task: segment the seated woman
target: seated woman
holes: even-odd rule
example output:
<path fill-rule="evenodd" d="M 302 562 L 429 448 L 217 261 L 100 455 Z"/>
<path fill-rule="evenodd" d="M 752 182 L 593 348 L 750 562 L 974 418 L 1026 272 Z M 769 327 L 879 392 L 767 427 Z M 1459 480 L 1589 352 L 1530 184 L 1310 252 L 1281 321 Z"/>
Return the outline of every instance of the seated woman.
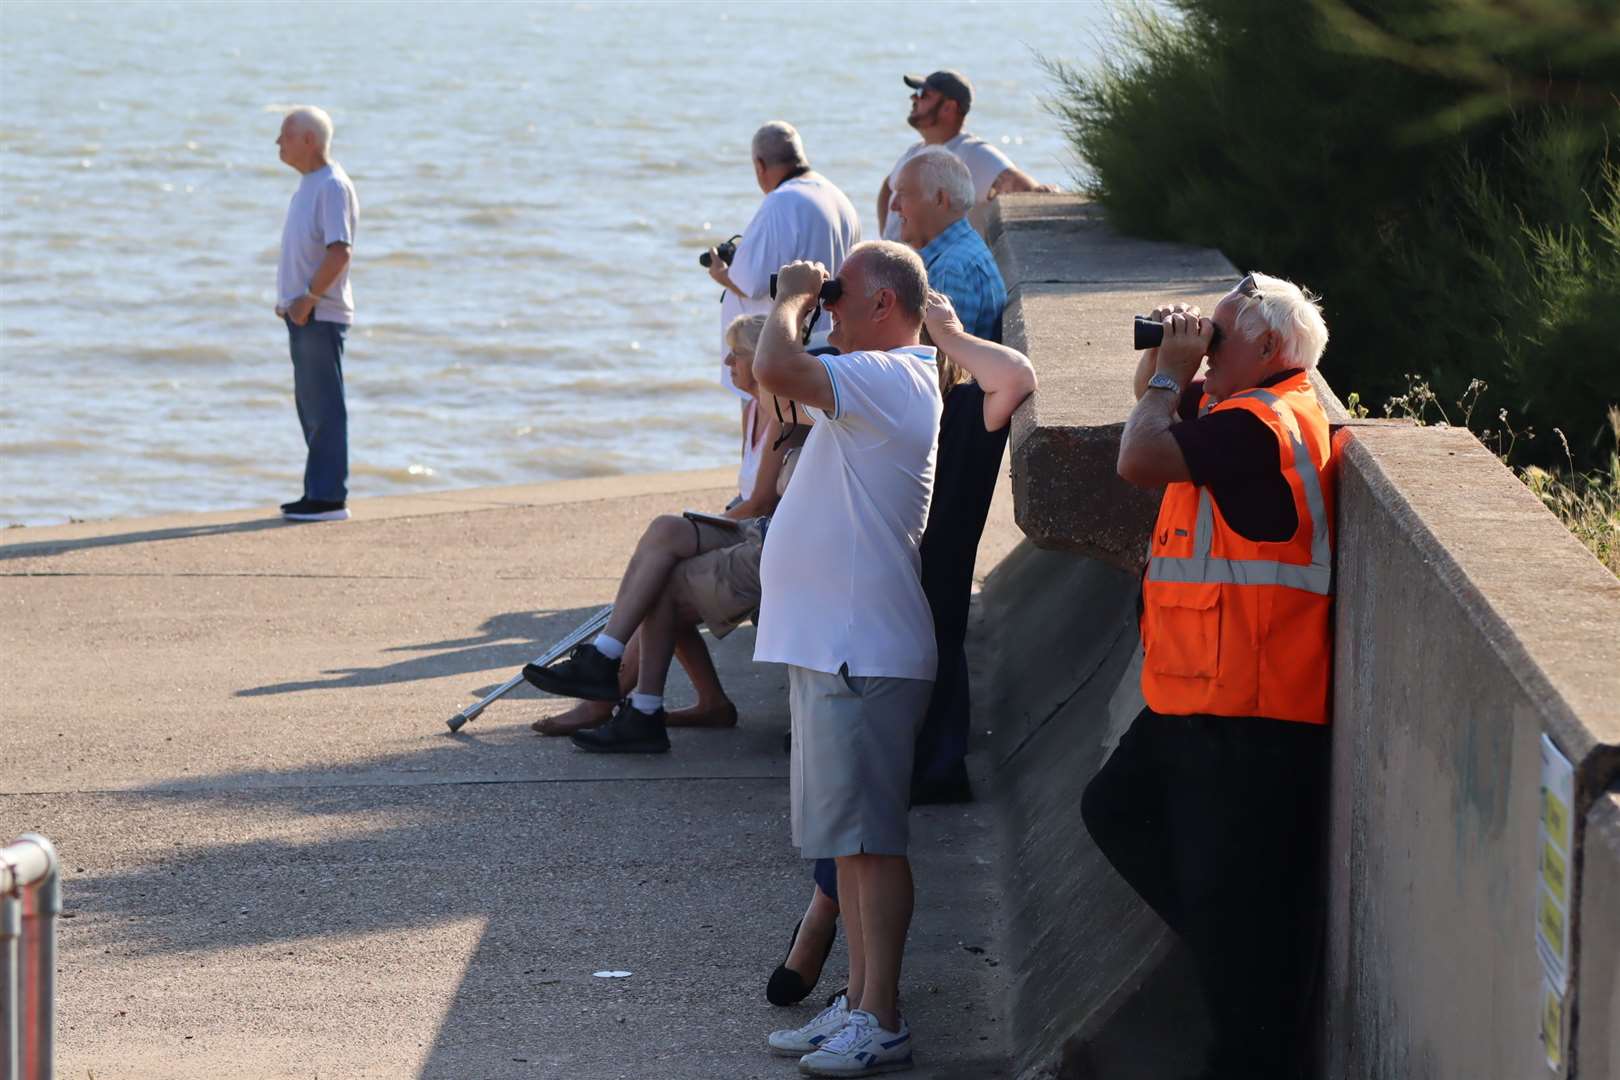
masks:
<path fill-rule="evenodd" d="M 922 584 L 933 614 L 938 652 L 938 671 L 926 717 L 917 737 L 912 786 L 912 805 L 970 800 L 964 761 L 969 733 L 969 689 L 965 642 L 975 559 L 1000 471 L 1012 414 L 1036 387 L 1035 373 L 1027 358 L 1015 349 L 967 335 L 948 298 L 931 289 L 924 315 L 926 338 L 940 350 L 939 375 L 944 402 L 930 511 L 920 547 Z M 766 998 L 776 1005 L 793 1005 L 811 993 L 835 941 L 839 912 L 833 859 L 816 863 L 813 897 L 791 940 L 788 955 L 769 978 Z"/>
<path fill-rule="evenodd" d="M 726 556 L 725 549 L 762 540 L 763 525 L 779 500 L 778 483 L 786 454 L 804 440 L 802 430 L 785 440 L 774 408 L 762 408 L 752 370 L 753 356 L 765 316 L 740 316 L 727 328 L 727 364 L 735 385 L 751 395 L 743 413 L 739 493 L 720 516 L 739 522 L 735 529 L 674 515 L 661 515 L 650 524 L 626 568 L 608 625 L 595 641 L 575 650 L 574 656 L 545 668 L 525 668 L 528 681 L 549 692 L 586 699 L 558 716 L 540 718 L 531 727 L 545 735 L 572 735 L 605 723 L 615 712 L 614 702 L 630 697 L 641 673 L 657 693 L 641 693 L 633 703 L 644 716 L 660 712 L 662 726 L 729 727 L 738 721 L 735 707 L 725 694 L 696 624 L 707 624 L 715 637 L 722 637 L 752 609 L 744 606 L 750 591 L 757 606 L 757 553 L 750 587 L 747 554 Z M 699 699 L 689 707 L 662 713 L 662 690 L 671 650 L 688 673 Z M 683 619 L 665 618 L 660 604 L 673 578 L 694 601 Z M 643 658 L 643 622 L 650 615 L 658 615 L 653 654 Z M 600 749 L 592 739 L 575 739 L 583 748 Z"/>

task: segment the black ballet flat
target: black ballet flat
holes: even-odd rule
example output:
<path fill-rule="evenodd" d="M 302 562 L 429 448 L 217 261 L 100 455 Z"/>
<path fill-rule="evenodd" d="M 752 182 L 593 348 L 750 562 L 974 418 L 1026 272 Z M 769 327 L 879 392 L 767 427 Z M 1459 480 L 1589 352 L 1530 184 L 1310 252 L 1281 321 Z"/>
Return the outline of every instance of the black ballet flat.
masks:
<path fill-rule="evenodd" d="M 796 1005 L 810 995 L 819 979 L 806 983 L 801 975 L 785 965 L 785 956 L 783 964 L 778 965 L 771 975 L 766 988 L 766 997 L 771 1004 L 778 1006 Z M 837 937 L 836 924 L 834 933 L 830 936 L 822 960 L 823 971 Z M 792 953 L 803 920 L 795 925 L 788 949 L 788 956 Z"/>

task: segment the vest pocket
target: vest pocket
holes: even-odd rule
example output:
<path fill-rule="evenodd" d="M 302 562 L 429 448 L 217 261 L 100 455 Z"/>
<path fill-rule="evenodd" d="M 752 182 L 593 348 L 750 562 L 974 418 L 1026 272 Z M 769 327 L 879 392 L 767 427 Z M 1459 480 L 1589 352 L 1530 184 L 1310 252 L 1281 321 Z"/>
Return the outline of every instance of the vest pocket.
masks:
<path fill-rule="evenodd" d="M 1150 602 L 1151 610 L 1146 613 L 1151 620 L 1152 628 L 1144 660 L 1151 671 L 1167 676 L 1189 678 L 1215 678 L 1219 665 L 1221 609 L 1219 584 L 1175 584 L 1156 588 Z"/>

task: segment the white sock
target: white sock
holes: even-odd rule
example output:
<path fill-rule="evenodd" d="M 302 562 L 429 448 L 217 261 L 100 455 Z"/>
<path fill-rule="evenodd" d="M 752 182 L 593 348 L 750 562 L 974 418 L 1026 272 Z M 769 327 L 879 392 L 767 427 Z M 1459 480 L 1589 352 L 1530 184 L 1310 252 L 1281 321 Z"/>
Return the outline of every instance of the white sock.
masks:
<path fill-rule="evenodd" d="M 621 659 L 625 651 L 625 645 L 605 633 L 599 633 L 592 643 L 596 649 L 609 659 L 616 660 Z"/>
<path fill-rule="evenodd" d="M 630 705 L 638 711 L 647 714 L 653 714 L 663 707 L 663 696 L 636 692 L 632 692 L 630 696 Z"/>

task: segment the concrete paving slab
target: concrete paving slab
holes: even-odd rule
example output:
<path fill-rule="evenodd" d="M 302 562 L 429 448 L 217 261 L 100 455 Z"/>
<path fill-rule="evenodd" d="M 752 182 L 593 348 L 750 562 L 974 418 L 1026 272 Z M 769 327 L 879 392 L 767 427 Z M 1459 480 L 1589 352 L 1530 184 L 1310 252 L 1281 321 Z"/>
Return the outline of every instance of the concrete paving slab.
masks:
<path fill-rule="evenodd" d="M 59 1076 L 84 1077 L 787 1077 L 795 1067 L 760 1050 L 766 1031 L 806 1020 L 814 1008 L 771 1009 L 761 990 L 809 893 L 808 871 L 787 842 L 784 680 L 779 669 L 751 663 L 751 627 L 714 644 L 717 665 L 743 716 L 735 731 L 677 731 L 671 756 L 631 761 L 587 755 L 528 731 L 529 721 L 570 704 L 520 689 L 452 737 L 443 722 L 610 598 L 626 556 L 653 513 L 723 504 L 730 475 L 708 474 L 363 502 L 351 523 L 292 526 L 231 514 L 10 531 L 0 549 L 0 636 L 9 737 L 0 748 L 0 833 L 44 832 L 66 859 L 60 986 Z M 923 1077 L 962 1079 L 1004 1076 L 998 910 L 988 807 L 981 804 L 916 811 L 918 902 L 905 991 Z M 980 578 L 1018 539 L 1005 484 L 981 551 Z M 828 993 L 840 985 L 840 949 L 821 984 Z M 593 978 L 602 969 L 632 970 L 625 981 Z"/>

